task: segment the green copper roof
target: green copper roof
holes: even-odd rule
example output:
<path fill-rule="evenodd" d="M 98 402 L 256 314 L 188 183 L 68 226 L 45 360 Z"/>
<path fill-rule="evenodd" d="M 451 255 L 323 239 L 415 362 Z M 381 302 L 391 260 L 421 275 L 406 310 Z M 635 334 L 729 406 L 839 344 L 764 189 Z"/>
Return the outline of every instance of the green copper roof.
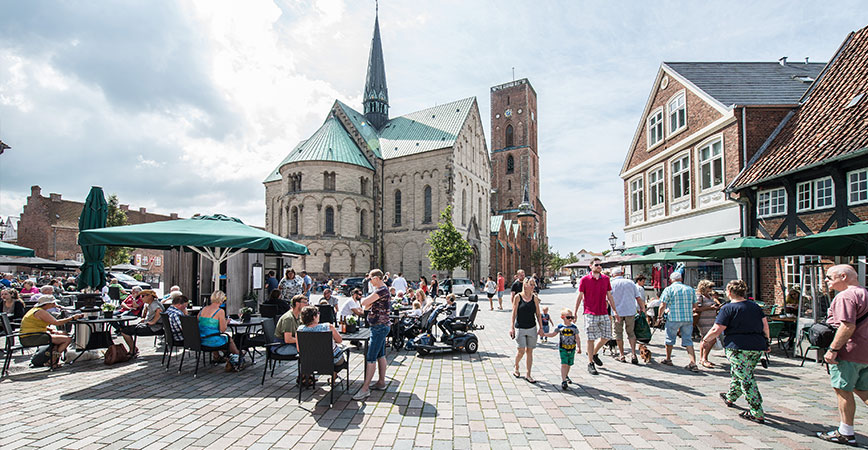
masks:
<path fill-rule="evenodd" d="M 269 175 L 262 183 L 267 183 L 275 181 L 278 181 L 282 178 L 279 171 L 282 166 L 290 162 L 290 158 L 307 140 L 302 140 L 297 145 L 284 159 Z"/>
<path fill-rule="evenodd" d="M 342 102 L 338 101 L 336 102 L 342 109 L 353 125 L 360 133 L 368 145 L 371 150 L 377 157 L 382 159 L 382 155 L 380 149 L 380 144 L 376 129 L 368 123 L 365 117 L 360 113 Z"/>
<path fill-rule="evenodd" d="M 384 159 L 388 159 L 410 155 L 452 146 L 468 115 L 475 100 L 474 96 L 468 98 L 426 109 L 391 119 L 380 131 L 379 136 L 381 150 Z"/>
<path fill-rule="evenodd" d="M 490 221 L 490 233 L 495 234 L 499 233 L 500 227 L 503 222 L 503 215 L 494 215 L 496 216 L 491 216 Z"/>

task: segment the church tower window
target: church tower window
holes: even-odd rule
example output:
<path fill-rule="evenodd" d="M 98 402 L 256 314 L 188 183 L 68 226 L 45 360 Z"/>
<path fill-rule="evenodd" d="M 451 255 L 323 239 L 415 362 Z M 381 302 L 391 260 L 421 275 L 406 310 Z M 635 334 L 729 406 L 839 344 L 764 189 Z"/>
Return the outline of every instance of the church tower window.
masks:
<path fill-rule="evenodd" d="M 462 225 L 466 225 L 467 215 L 467 207 L 466 190 L 462 190 Z"/>
<path fill-rule="evenodd" d="M 359 227 L 360 227 L 359 234 L 362 236 L 367 236 L 366 229 L 367 215 L 367 211 L 365 210 L 360 210 Z"/>
<path fill-rule="evenodd" d="M 512 155 L 507 156 L 507 162 L 506 173 L 511 175 L 514 171 L 514 159 Z"/>
<path fill-rule="evenodd" d="M 334 209 L 330 206 L 325 207 L 325 230 L 324 234 L 330 235 L 334 235 Z"/>
<path fill-rule="evenodd" d="M 424 191 L 424 208 L 423 223 L 432 223 L 432 190 L 430 186 L 425 186 Z"/>
<path fill-rule="evenodd" d="M 299 214 L 298 207 L 293 206 L 291 210 L 290 229 L 290 235 L 298 235 L 298 228 Z"/>
<path fill-rule="evenodd" d="M 396 189 L 394 199 L 395 203 L 394 210 L 394 226 L 401 226 L 402 219 L 401 212 L 401 191 Z"/>
<path fill-rule="evenodd" d="M 508 125 L 506 128 L 505 135 L 505 147 L 512 147 L 514 144 L 513 134 L 514 134 L 512 125 Z"/>

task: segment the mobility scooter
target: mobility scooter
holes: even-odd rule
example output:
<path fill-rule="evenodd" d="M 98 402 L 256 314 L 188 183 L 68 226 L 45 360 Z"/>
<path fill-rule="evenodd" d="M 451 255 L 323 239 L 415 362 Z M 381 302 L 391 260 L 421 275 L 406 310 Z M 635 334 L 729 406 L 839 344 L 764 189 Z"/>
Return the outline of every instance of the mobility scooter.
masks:
<path fill-rule="evenodd" d="M 444 324 L 444 333 L 439 343 L 433 329 L 438 322 L 437 318 L 448 311 L 448 304 L 436 305 L 424 324 L 424 331 L 413 339 L 413 345 L 418 355 L 422 356 L 434 353 L 439 353 L 463 350 L 470 354 L 475 353 L 478 349 L 478 338 L 470 331 L 484 329 L 484 326 L 474 324 L 478 310 L 478 304 L 474 302 L 465 302 L 462 306 L 458 315 L 448 323 Z"/>

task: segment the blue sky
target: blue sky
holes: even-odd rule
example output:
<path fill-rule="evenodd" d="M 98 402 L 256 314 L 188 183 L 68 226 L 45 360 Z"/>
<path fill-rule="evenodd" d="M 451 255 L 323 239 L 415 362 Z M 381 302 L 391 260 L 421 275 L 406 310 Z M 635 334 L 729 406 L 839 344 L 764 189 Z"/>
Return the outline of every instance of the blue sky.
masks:
<path fill-rule="evenodd" d="M 0 216 L 18 216 L 33 184 L 71 199 L 84 200 L 90 185 L 100 185 L 124 203 L 162 213 L 226 213 L 258 226 L 264 224 L 264 190 L 261 181 L 298 141 L 315 132 L 335 98 L 359 107 L 374 18 L 373 1 L 271 1 L 117 2 L 24 2 L 0 0 L 0 140 L 13 147 L 0 157 Z M 549 235 L 553 248 L 563 254 L 581 249 L 604 250 L 611 231 L 623 238 L 623 193 L 618 174 L 661 61 L 775 61 L 783 55 L 795 60 L 827 61 L 849 32 L 868 25 L 868 9 L 860 2 L 702 2 L 529 2 L 499 1 L 382 1 L 380 21 L 393 116 L 476 95 L 487 133 L 489 127 L 489 87 L 516 78 L 528 77 L 538 94 L 541 197 L 549 212 Z"/>

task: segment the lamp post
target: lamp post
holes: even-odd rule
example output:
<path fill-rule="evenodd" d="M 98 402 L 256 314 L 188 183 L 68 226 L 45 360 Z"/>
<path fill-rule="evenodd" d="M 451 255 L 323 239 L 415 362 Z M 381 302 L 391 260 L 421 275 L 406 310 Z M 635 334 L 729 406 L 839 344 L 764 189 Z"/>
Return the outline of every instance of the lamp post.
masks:
<path fill-rule="evenodd" d="M 615 248 L 617 241 L 618 238 L 615 235 L 613 231 L 608 239 L 613 252 L 615 249 Z"/>

